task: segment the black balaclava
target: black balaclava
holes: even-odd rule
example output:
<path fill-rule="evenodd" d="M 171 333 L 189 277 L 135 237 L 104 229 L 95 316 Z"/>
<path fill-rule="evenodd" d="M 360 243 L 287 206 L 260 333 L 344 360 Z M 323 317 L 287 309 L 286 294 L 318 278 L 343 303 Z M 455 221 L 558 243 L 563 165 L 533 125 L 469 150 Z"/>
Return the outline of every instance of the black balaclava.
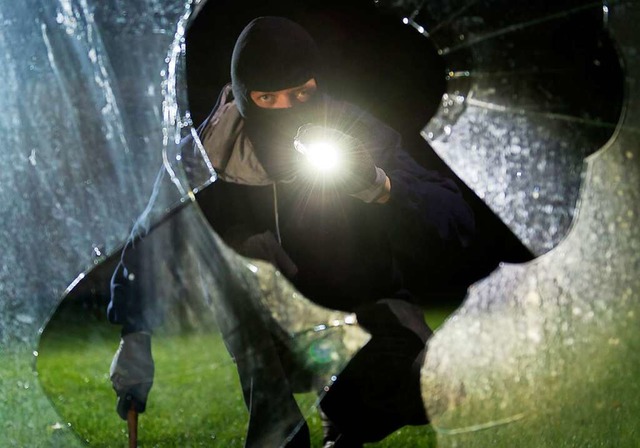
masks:
<path fill-rule="evenodd" d="M 261 17 L 254 20 L 248 24 L 237 39 L 233 53 L 231 67 L 232 89 L 240 113 L 245 120 L 245 129 L 253 145 L 257 155 L 269 175 L 278 180 L 291 177 L 294 170 L 293 165 L 296 156 L 293 146 L 293 140 L 299 127 L 306 123 L 317 121 L 320 116 L 321 93 L 319 88 L 313 97 L 305 103 L 300 103 L 286 109 L 267 109 L 258 107 L 250 97 L 250 91 L 277 91 L 302 85 L 312 78 L 318 82 L 319 63 L 318 50 L 312 38 L 300 25 L 287 19 L 278 17 Z"/>

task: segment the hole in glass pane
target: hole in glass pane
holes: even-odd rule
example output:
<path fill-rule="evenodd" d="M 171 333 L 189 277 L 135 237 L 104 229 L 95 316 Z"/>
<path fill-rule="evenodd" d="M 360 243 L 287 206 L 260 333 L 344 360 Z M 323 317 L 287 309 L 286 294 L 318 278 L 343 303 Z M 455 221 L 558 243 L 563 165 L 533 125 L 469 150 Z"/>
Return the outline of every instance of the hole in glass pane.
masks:
<path fill-rule="evenodd" d="M 446 67 L 442 58 L 435 56 L 423 36 L 403 34 L 398 44 L 386 31 L 401 27 L 395 16 L 378 15 L 363 5 L 361 10 L 334 10 L 328 5 L 317 12 L 308 10 L 291 14 L 319 37 L 331 66 L 323 81 L 340 96 L 361 104 L 404 133 L 414 136 L 435 112 L 445 86 L 441 75 Z M 176 444 L 221 442 L 228 446 L 242 446 L 246 414 L 234 367 L 214 326 L 190 326 L 190 316 L 185 316 L 179 331 L 170 328 L 153 342 L 158 354 L 158 375 L 153 397 L 166 397 L 168 401 L 156 405 L 155 415 L 165 415 L 154 424 L 147 414 L 141 421 L 140 431 L 146 433 L 147 442 Z M 104 302 L 108 279 L 113 269 L 112 260 L 104 263 L 67 297 L 43 334 L 38 365 L 40 377 L 52 400 L 63 416 L 75 414 L 68 419 L 83 438 L 98 446 L 111 443 L 116 433 L 124 441 L 125 426 L 115 415 L 113 394 L 107 377 L 108 363 L 119 340 L 118 329 L 104 322 Z M 196 124 L 204 119 L 226 79 L 228 70 L 219 70 L 229 59 L 233 41 L 241 28 L 255 13 L 248 8 L 240 14 L 228 14 L 227 5 L 207 5 L 193 26 L 187 41 L 189 92 L 193 118 Z M 490 272 L 500 260 L 525 261 L 532 255 L 469 189 L 466 194 L 476 210 L 483 233 L 489 236 L 469 259 L 469 265 L 461 267 L 456 280 L 437 291 L 430 291 L 432 300 L 449 312 L 458 305 L 468 284 Z M 596 150 L 608 137 L 619 114 L 621 92 L 614 91 L 612 100 L 603 101 L 607 108 L 589 109 L 595 102 L 581 103 L 586 98 L 575 84 L 569 92 L 550 92 L 542 85 L 539 92 L 577 106 L 576 111 L 565 112 L 567 116 L 582 115 L 584 119 L 601 123 L 589 151 Z M 586 79 L 595 86 L 595 97 L 609 96 L 612 90 L 601 86 L 620 76 L 607 40 L 603 36 L 600 41 L 606 50 L 596 46 L 579 55 L 595 58 Z M 428 440 L 431 435 L 404 431 L 380 446 L 414 445 L 411 440 Z M 413 150 L 421 162 L 447 169 L 434 154 Z M 315 443 L 319 440 L 319 420 L 315 414 L 309 419 Z M 416 148 L 424 143 L 409 136 L 407 146 Z M 315 397 L 305 396 L 301 408 L 310 408 Z M 432 83 L 410 79 L 427 73 Z M 218 410 L 209 406 L 212 399 L 226 404 Z M 597 69 L 602 65 L 613 70 L 604 74 Z M 215 431 L 211 430 L 211 421 L 222 423 Z M 187 360 L 176 363 L 177 352 Z M 181 381 L 181 392 L 177 392 L 176 382 Z M 362 48 L 368 48 L 369 54 L 363 57 Z M 620 87 L 620 83 L 611 83 L 614 89 Z M 230 395 L 220 398 L 221 390 Z M 204 377 L 217 379 L 203 382 Z M 415 110 L 421 113 L 399 113 Z M 344 82 L 345 71 L 350 74 Z M 433 311 L 426 318 L 432 319 Z"/>

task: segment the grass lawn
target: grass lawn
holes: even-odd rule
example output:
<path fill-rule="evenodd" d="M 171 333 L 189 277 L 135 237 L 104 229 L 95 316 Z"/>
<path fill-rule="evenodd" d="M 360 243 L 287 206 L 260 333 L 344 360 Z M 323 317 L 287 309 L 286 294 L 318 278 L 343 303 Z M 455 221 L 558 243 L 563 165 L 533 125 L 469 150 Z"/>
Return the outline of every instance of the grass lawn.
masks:
<path fill-rule="evenodd" d="M 243 401 L 235 368 L 217 332 L 192 332 L 181 335 L 154 335 L 153 350 L 156 367 L 156 376 L 146 412 L 139 418 L 139 446 L 144 447 L 198 447 L 203 446 L 242 447 L 248 415 Z M 108 377 L 109 366 L 119 341 L 119 327 L 108 324 L 105 320 L 86 313 L 61 309 L 47 327 L 41 340 L 37 367 L 40 381 L 64 421 L 70 424 L 80 438 L 93 447 L 127 446 L 126 423 L 115 414 L 115 396 Z M 430 426 L 422 427 L 406 427 L 384 440 L 367 447 L 435 447 L 435 436 Z M 312 446 L 321 446 L 321 423 L 314 408 L 315 393 L 296 396 L 312 430 Z M 432 328 L 438 327 L 451 311 L 443 309 L 427 312 L 427 321 Z"/>

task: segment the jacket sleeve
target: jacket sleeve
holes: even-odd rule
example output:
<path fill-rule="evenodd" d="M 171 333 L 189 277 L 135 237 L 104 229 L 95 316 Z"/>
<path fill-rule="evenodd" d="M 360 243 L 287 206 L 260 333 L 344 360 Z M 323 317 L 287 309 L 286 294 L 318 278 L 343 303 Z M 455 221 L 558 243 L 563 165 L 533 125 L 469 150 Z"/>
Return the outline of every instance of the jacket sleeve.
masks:
<path fill-rule="evenodd" d="M 156 306 L 153 302 L 153 297 L 145 293 L 144 283 L 149 277 L 149 273 L 145 272 L 145 259 L 149 259 L 145 256 L 144 244 L 134 245 L 132 240 L 129 240 L 122 251 L 121 258 L 111 278 L 111 298 L 107 310 L 107 315 L 110 322 L 122 326 L 122 335 L 141 331 L 151 332 L 155 326 L 150 316 L 157 314 L 152 311 Z"/>
<path fill-rule="evenodd" d="M 421 282 L 426 278 L 436 281 L 443 281 L 441 274 L 449 272 L 464 248 L 469 245 L 473 236 L 475 225 L 472 211 L 454 181 L 435 171 L 429 170 L 421 166 L 402 148 L 399 134 L 385 125 L 373 119 L 370 125 L 372 137 L 372 153 L 377 165 L 384 170 L 391 182 L 390 200 L 385 204 L 380 206 L 381 219 L 385 221 L 388 236 L 395 262 L 406 282 Z"/>
<path fill-rule="evenodd" d="M 107 308 L 107 317 L 110 322 L 122 326 L 122 335 L 141 331 L 150 332 L 163 321 L 166 304 L 161 303 L 158 296 L 163 287 L 157 284 L 159 266 L 172 252 L 171 226 L 177 225 L 171 220 L 151 232 L 151 216 L 163 201 L 158 199 L 159 192 L 162 188 L 166 175 L 165 168 L 161 167 L 154 185 L 154 191 L 146 208 L 137 220 L 120 254 L 120 259 L 112 276 L 110 286 L 110 301 Z"/>
<path fill-rule="evenodd" d="M 118 264 L 111 278 L 110 291 L 110 302 L 107 308 L 107 316 L 110 322 L 122 326 L 122 335 L 141 331 L 150 332 L 164 321 L 169 305 L 159 298 L 168 285 L 159 286 L 157 280 L 162 269 L 158 267 L 162 262 L 171 264 L 171 260 L 166 259 L 173 257 L 178 249 L 173 247 L 179 244 L 173 235 L 181 235 L 180 231 L 172 232 L 172 228 L 180 225 L 170 220 L 154 231 L 150 231 L 152 225 L 150 216 L 155 209 L 167 202 L 165 196 L 169 190 L 173 191 L 173 187 L 168 179 L 165 167 L 161 166 L 153 187 L 153 191 L 146 208 L 138 218 L 124 247 Z M 183 156 L 183 166 L 191 183 L 203 178 L 199 170 L 202 165 L 193 149 L 195 147 L 192 135 L 188 135 L 180 143 L 180 149 Z M 198 131 L 201 132 L 216 115 L 217 105 Z M 167 207 L 160 207 L 165 213 Z"/>

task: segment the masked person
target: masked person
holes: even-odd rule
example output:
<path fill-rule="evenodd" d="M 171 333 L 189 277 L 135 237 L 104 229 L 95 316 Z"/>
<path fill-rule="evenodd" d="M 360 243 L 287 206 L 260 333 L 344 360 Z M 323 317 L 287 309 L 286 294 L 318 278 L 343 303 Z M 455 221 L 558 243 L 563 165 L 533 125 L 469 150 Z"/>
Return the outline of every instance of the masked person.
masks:
<path fill-rule="evenodd" d="M 266 17 L 253 20 L 239 35 L 232 57 L 231 84 L 224 89 L 218 105 L 198 130 L 199 137 L 218 175 L 218 181 L 198 194 L 199 204 L 216 232 L 241 255 L 270 262 L 308 298 L 324 307 L 356 313 L 358 321 L 372 336 L 366 346 L 352 359 L 320 401 L 326 447 L 360 447 L 364 443 L 380 440 L 404 425 L 420 425 L 429 422 L 421 398 L 419 375 L 430 331 L 410 287 L 417 279 L 437 279 L 443 275 L 470 238 L 473 227 L 472 213 L 453 182 L 416 164 L 400 146 L 399 134 L 354 105 L 331 98 L 324 90 L 318 51 L 310 35 L 297 24 L 284 18 Z M 270 408 L 253 404 L 251 394 L 259 394 L 264 402 L 285 403 L 279 383 L 289 395 L 294 390 L 284 366 L 280 377 L 266 381 L 267 372 L 244 369 L 239 362 L 238 367 L 252 421 L 261 421 L 260 410 Z M 132 397 L 144 404 L 150 382 L 122 380 L 118 395 Z M 313 149 L 321 157 L 330 153 L 328 147 L 312 148 L 316 140 L 329 140 L 337 146 L 334 156 L 315 172 L 308 164 Z M 286 446 L 309 446 L 308 432 L 305 426 Z M 112 302 L 112 321 L 122 321 L 123 310 Z M 231 354 L 244 348 L 230 345 Z M 287 354 L 276 355 L 286 365 Z M 268 328 L 258 337 L 268 339 Z M 250 423 L 248 440 L 254 440 Z M 185 142 L 186 152 L 194 142 Z"/>

